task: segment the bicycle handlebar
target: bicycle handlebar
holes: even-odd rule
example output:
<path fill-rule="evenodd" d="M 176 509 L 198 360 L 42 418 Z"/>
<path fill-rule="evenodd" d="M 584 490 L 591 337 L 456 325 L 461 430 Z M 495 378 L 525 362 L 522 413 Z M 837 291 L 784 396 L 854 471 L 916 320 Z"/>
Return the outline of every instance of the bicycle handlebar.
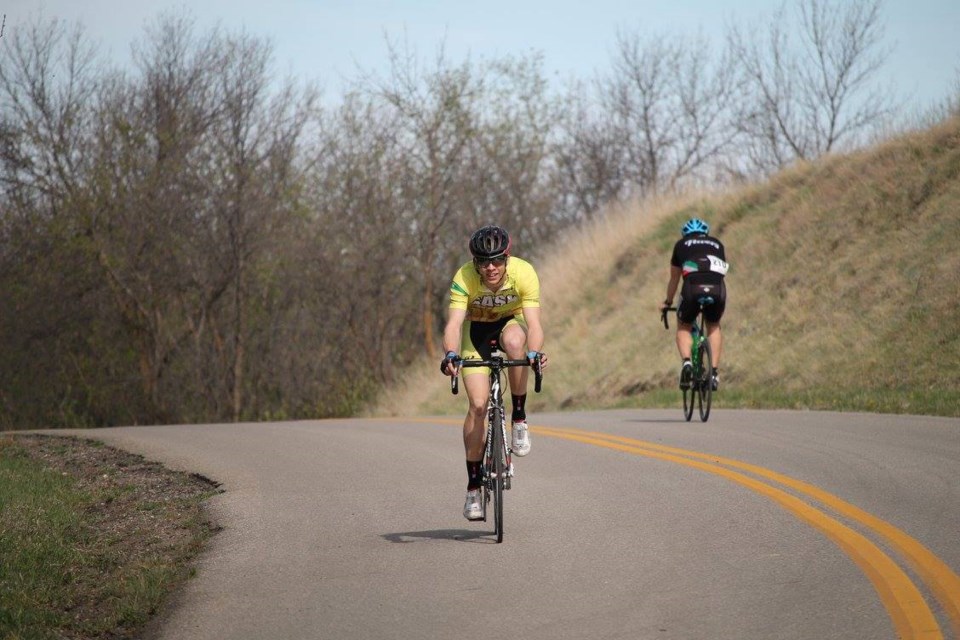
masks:
<path fill-rule="evenodd" d="M 490 367 L 496 369 L 501 369 L 511 367 L 530 366 L 534 369 L 535 377 L 535 392 L 540 394 L 542 385 L 542 373 L 540 369 L 540 359 L 538 355 L 532 366 L 527 359 L 518 359 L 514 360 L 497 357 L 486 360 L 466 359 L 459 358 L 454 361 L 461 367 Z M 451 392 L 454 396 L 458 394 L 458 375 L 451 376 Z"/>
<path fill-rule="evenodd" d="M 671 311 L 676 311 L 679 309 L 673 306 L 669 306 L 661 309 L 661 319 L 664 325 L 665 329 L 669 329 L 668 321 L 667 317 L 667 313 Z"/>

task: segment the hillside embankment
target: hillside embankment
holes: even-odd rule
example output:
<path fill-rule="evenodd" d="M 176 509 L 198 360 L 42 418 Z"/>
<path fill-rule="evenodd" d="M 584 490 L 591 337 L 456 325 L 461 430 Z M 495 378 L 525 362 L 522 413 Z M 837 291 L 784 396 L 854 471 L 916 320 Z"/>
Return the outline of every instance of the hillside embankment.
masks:
<path fill-rule="evenodd" d="M 561 240 L 536 264 L 541 278 L 543 312 L 550 362 L 542 395 L 529 394 L 528 407 L 533 411 L 644 406 L 673 406 L 680 402 L 676 382 L 679 361 L 672 333 L 664 330 L 656 310 L 665 293 L 670 252 L 684 220 L 696 215 L 706 220 L 725 245 L 730 266 L 720 389 L 714 406 L 865 411 L 960 416 L 960 120 L 955 119 L 925 131 L 905 135 L 857 153 L 833 156 L 782 172 L 766 182 L 723 193 L 641 203 L 612 212 Z M 459 414 L 465 398 L 453 396 L 437 370 L 436 355 L 414 368 L 400 386 L 384 392 L 372 414 Z"/>

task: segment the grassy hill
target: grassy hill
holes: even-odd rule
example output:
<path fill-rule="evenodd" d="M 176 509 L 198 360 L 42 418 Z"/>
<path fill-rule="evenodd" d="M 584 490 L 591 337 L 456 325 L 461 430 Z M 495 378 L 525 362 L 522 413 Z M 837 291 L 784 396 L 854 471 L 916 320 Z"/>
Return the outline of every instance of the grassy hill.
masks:
<path fill-rule="evenodd" d="M 763 184 L 724 194 L 643 204 L 610 213 L 591 227 L 579 230 L 552 247 L 546 259 L 539 261 L 549 366 L 541 395 L 529 394 L 531 411 L 604 407 L 677 406 L 680 400 L 676 382 L 679 361 L 672 334 L 660 325 L 657 307 L 665 292 L 670 251 L 683 221 L 694 215 L 706 219 L 725 244 L 730 265 L 721 386 L 714 406 L 849 410 L 960 416 L 960 120 L 952 120 L 930 130 L 905 136 L 855 154 L 833 157 L 783 172 Z M 460 414 L 465 408 L 463 396 L 452 397 L 432 355 L 399 386 L 386 391 L 372 414 Z"/>

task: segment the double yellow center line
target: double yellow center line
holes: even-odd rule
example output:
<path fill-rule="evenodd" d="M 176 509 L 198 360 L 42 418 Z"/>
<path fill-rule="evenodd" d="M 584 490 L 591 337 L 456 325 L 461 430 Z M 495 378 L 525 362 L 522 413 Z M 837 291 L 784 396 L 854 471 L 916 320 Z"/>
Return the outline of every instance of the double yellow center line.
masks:
<path fill-rule="evenodd" d="M 887 522 L 817 487 L 762 467 L 726 458 L 652 443 L 631 438 L 569 428 L 538 426 L 529 428 L 533 433 L 667 461 L 708 472 L 725 478 L 773 500 L 801 520 L 819 530 L 840 547 L 861 569 L 873 585 L 890 616 L 898 637 L 904 640 L 942 640 L 943 636 L 936 618 L 917 587 L 901 567 L 868 538 L 797 495 L 808 496 L 841 516 L 858 523 L 877 534 L 899 554 L 905 558 L 938 600 L 951 623 L 954 637 L 960 640 L 960 578 L 941 560 L 916 540 Z M 460 424 L 452 420 L 414 419 L 421 422 Z"/>
<path fill-rule="evenodd" d="M 761 467 L 726 458 L 656 444 L 630 438 L 574 429 L 546 427 L 530 427 L 533 433 L 582 443 L 667 461 L 698 469 L 726 478 L 773 500 L 803 521 L 821 531 L 851 557 L 873 584 L 891 618 L 899 639 L 943 639 L 936 619 L 919 590 L 905 572 L 871 540 L 793 494 L 757 478 L 763 478 L 818 501 L 835 512 L 874 531 L 906 559 L 935 595 L 950 619 L 955 637 L 960 639 L 960 578 L 943 562 L 917 541 L 890 524 L 817 487 Z"/>

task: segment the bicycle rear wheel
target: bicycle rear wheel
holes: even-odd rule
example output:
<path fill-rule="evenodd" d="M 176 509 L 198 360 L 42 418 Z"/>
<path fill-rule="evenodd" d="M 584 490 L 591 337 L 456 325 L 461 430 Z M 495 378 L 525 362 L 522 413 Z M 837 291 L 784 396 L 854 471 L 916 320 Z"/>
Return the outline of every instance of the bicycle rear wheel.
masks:
<path fill-rule="evenodd" d="M 503 415 L 499 409 L 494 409 L 491 413 L 491 418 L 489 426 L 489 434 L 492 439 L 491 453 L 492 459 L 487 461 L 490 472 L 490 489 L 493 505 L 496 541 L 502 543 L 504 523 L 503 516 L 503 495 L 506 470 Z"/>
<path fill-rule="evenodd" d="M 695 383 L 697 390 L 699 405 L 699 414 L 702 422 L 706 422 L 709 417 L 712 401 L 712 351 L 708 340 L 705 337 L 700 344 L 700 369 L 696 372 L 695 379 Z"/>

